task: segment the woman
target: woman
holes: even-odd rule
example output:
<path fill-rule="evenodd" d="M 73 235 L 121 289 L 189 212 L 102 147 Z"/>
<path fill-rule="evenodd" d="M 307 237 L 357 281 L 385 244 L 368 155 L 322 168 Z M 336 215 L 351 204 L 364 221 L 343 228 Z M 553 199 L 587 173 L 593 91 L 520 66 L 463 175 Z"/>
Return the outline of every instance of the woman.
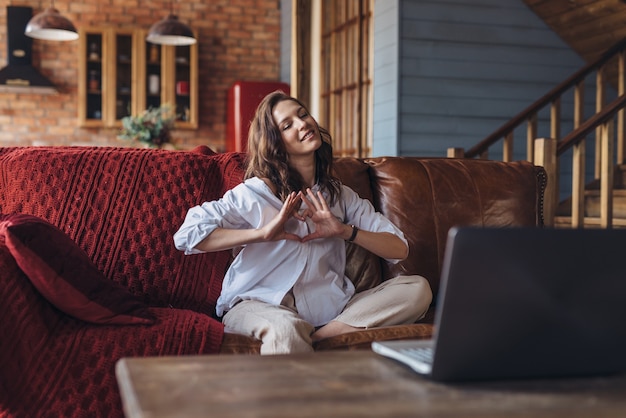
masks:
<path fill-rule="evenodd" d="M 330 174 L 333 160 L 330 135 L 320 127 L 301 102 L 277 90 L 267 95 L 258 107 L 249 132 L 248 145 L 249 161 L 244 182 L 226 193 L 222 198 L 190 209 L 183 224 L 174 236 L 175 246 L 187 254 L 242 248 L 226 273 L 216 309 L 227 331 L 253 336 L 262 341 L 261 355 L 313 351 L 312 343 L 320 339 L 364 328 L 412 323 L 422 317 L 430 305 L 432 294 L 427 281 L 421 276 L 402 276 L 388 280 L 376 288 L 355 295 L 354 286 L 344 273 L 346 258 L 344 241 L 352 242 L 393 263 L 408 257 L 408 244 L 401 231 L 355 192 Z"/>

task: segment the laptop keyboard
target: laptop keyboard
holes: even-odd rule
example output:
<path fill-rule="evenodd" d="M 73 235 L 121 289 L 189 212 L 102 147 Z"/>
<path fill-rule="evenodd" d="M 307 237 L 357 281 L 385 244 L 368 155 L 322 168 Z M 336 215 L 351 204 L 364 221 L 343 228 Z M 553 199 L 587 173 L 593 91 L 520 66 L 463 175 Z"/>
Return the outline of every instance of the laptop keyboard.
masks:
<path fill-rule="evenodd" d="M 430 364 L 432 364 L 433 356 L 433 351 L 434 351 L 432 347 L 416 347 L 414 348 L 404 348 L 399 350 L 401 353 L 418 361 Z"/>
<path fill-rule="evenodd" d="M 398 361 L 410 367 L 417 372 L 426 375 L 431 374 L 434 357 L 434 348 L 430 341 L 417 341 L 408 340 L 404 341 L 372 342 L 372 350 L 379 354 Z"/>

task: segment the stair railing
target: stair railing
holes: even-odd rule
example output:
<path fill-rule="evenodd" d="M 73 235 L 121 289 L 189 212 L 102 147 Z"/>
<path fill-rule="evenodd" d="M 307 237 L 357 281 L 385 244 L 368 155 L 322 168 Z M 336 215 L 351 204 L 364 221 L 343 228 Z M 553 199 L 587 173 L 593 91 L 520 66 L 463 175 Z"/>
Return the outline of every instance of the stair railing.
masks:
<path fill-rule="evenodd" d="M 625 160 L 626 146 L 625 147 L 626 114 L 624 102 L 626 70 L 626 38 L 613 46 L 595 61 L 585 66 L 473 147 L 466 151 L 460 148 L 450 148 L 447 153 L 448 157 L 489 159 L 489 149 L 502 141 L 502 161 L 513 161 L 514 131 L 526 123 L 526 159 L 538 165 L 545 165 L 548 172 L 548 187 L 544 204 L 544 213 L 546 225 L 553 225 L 559 196 L 559 168 L 558 158 L 567 150 L 573 147 L 572 166 L 572 206 L 571 227 L 580 227 L 584 226 L 585 148 L 585 137 L 595 131 L 594 178 L 601 181 L 601 213 L 599 225 L 605 228 L 612 226 L 612 200 L 614 164 L 623 164 Z M 573 115 L 573 131 L 561 138 L 561 97 L 572 89 L 574 98 Z M 596 113 L 584 122 L 584 101 L 585 79 L 596 71 Z M 618 98 L 605 107 L 606 96 L 607 74 L 614 58 L 617 58 L 617 82 Z M 540 112 L 550 105 L 550 139 L 538 139 L 537 120 Z"/>
<path fill-rule="evenodd" d="M 558 177 L 558 158 L 569 149 L 573 148 L 572 159 L 572 182 L 571 215 L 570 225 L 574 228 L 583 227 L 585 223 L 584 205 L 585 175 L 585 137 L 595 131 L 600 132 L 596 141 L 596 152 L 599 156 L 598 161 L 599 173 L 596 177 L 600 182 L 600 214 L 599 219 L 590 222 L 602 228 L 609 228 L 613 226 L 613 202 L 615 147 L 616 140 L 615 123 L 626 107 L 626 94 L 622 94 L 605 107 L 563 138 L 559 143 L 553 138 L 536 138 L 535 143 L 534 164 L 545 167 L 548 177 L 548 182 L 544 196 L 544 221 L 546 225 L 553 227 L 559 198 Z"/>
<path fill-rule="evenodd" d="M 537 126 L 538 114 L 549 105 L 550 109 L 550 137 L 559 140 L 561 136 L 561 98 L 567 92 L 574 88 L 574 130 L 583 122 L 584 108 L 584 82 L 589 75 L 596 71 L 596 112 L 600 112 L 604 106 L 606 98 L 607 72 L 608 65 L 613 58 L 617 57 L 619 69 L 618 84 L 618 96 L 624 93 L 623 79 L 626 44 L 626 38 L 609 49 L 595 61 L 585 66 L 503 125 L 498 129 L 467 151 L 459 148 L 449 148 L 448 157 L 478 158 L 489 159 L 489 148 L 502 141 L 502 161 L 509 161 L 513 160 L 513 151 L 514 131 L 526 123 L 527 159 L 532 162 L 534 155 L 534 141 L 537 136 Z M 622 134 L 619 148 L 621 157 L 619 163 L 624 161 L 624 139 Z M 622 113 L 622 127 L 624 117 Z"/>

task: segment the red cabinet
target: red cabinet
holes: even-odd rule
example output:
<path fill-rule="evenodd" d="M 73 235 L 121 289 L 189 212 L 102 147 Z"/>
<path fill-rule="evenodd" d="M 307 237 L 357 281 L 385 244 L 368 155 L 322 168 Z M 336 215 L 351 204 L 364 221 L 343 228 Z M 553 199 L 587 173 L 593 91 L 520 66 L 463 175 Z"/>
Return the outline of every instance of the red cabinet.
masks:
<path fill-rule="evenodd" d="M 247 149 L 247 139 L 250 123 L 259 104 L 266 95 L 277 90 L 281 90 L 290 95 L 290 87 L 287 83 L 277 82 L 243 81 L 236 81 L 230 88 L 228 92 L 227 109 L 227 151 L 240 152 L 245 152 Z"/>

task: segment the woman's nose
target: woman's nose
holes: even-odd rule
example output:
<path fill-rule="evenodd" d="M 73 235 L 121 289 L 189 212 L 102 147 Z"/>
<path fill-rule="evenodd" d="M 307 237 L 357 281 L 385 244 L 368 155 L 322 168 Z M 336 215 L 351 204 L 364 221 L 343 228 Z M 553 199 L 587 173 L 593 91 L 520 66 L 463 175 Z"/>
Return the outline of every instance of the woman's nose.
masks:
<path fill-rule="evenodd" d="M 301 119 L 297 119 L 295 123 L 298 130 L 300 130 L 304 128 L 308 127 L 308 126 L 307 122 Z"/>

